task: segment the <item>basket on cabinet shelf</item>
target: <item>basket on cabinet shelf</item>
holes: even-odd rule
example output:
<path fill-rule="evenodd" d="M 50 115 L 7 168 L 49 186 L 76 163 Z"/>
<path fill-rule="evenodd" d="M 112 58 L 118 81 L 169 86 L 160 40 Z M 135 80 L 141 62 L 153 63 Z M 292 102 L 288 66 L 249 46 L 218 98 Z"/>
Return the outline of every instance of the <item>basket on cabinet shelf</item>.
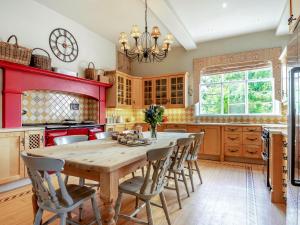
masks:
<path fill-rule="evenodd" d="M 94 80 L 98 80 L 97 69 L 96 71 L 95 64 L 93 62 L 89 62 L 88 66 L 89 67 L 85 69 L 85 78 L 87 79 Z"/>
<path fill-rule="evenodd" d="M 41 48 L 34 48 L 32 51 L 31 61 L 30 64 L 33 68 L 34 67 L 46 70 L 51 70 L 51 59 L 49 53 L 45 50 Z M 47 54 L 47 56 L 38 54 L 33 54 L 33 53 L 35 50 L 39 50 L 42 51 Z"/>
<path fill-rule="evenodd" d="M 0 41 L 0 60 L 3 60 L 11 62 L 28 66 L 30 63 L 32 51 L 33 50 L 25 47 L 23 47 L 18 45 L 18 41 L 16 36 L 15 35 L 11 35 L 8 39 L 7 42 Z M 12 45 L 10 42 L 13 38 L 15 41 L 14 45 L 13 43 Z"/>

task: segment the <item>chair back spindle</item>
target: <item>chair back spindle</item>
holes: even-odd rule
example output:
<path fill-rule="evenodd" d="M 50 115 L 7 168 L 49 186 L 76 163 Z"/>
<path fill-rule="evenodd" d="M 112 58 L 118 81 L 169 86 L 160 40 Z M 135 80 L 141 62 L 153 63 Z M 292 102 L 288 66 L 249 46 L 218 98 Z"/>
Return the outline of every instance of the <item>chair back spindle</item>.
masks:
<path fill-rule="evenodd" d="M 193 138 L 181 138 L 177 140 L 177 148 L 173 156 L 172 155 L 172 160 L 171 169 L 174 170 L 183 170 L 186 159 L 191 147 L 194 140 Z"/>
<path fill-rule="evenodd" d="M 147 171 L 144 181 L 144 182 L 140 190 L 141 195 L 142 194 L 150 194 L 148 195 L 154 194 L 160 192 L 163 187 L 164 187 L 166 182 L 165 177 L 171 163 L 171 156 L 176 148 L 178 147 L 173 145 L 172 145 L 165 148 L 155 149 L 151 150 L 147 152 L 147 158 L 148 162 Z M 151 171 L 153 168 L 153 172 Z"/>
<path fill-rule="evenodd" d="M 58 197 L 53 184 L 52 180 L 52 176 L 49 175 L 48 170 L 54 173 L 57 179 L 59 187 L 61 192 L 61 196 L 67 206 L 73 205 L 73 200 L 69 194 L 67 190 L 64 182 L 61 176 L 61 171 L 63 170 L 64 162 L 63 160 L 43 157 L 36 157 L 30 156 L 26 153 L 22 151 L 21 156 L 26 166 L 28 173 L 29 177 L 31 180 L 33 186 L 33 190 L 36 195 L 38 200 L 38 204 L 48 205 L 49 207 L 58 209 L 63 207 L 58 200 Z"/>
<path fill-rule="evenodd" d="M 201 133 L 197 133 L 189 135 L 189 137 L 194 139 L 194 141 L 189 153 L 190 157 L 190 158 L 194 158 L 197 159 L 198 155 L 199 152 L 202 144 L 203 144 L 204 136 L 204 132 L 199 132 Z"/>

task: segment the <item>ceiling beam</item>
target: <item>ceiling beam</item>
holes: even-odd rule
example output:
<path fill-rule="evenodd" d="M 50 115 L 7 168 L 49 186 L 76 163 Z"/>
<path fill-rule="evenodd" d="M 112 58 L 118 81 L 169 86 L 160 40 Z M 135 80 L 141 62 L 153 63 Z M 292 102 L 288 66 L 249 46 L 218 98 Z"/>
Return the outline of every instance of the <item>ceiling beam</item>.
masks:
<path fill-rule="evenodd" d="M 283 11 L 279 22 L 276 30 L 276 35 L 285 35 L 289 34 L 289 30 L 288 19 L 290 16 L 289 6 L 290 7 L 288 0 Z"/>
<path fill-rule="evenodd" d="M 150 0 L 152 1 L 148 1 L 148 6 L 151 10 L 165 26 L 174 36 L 177 40 L 186 50 L 190 50 L 198 48 L 195 42 L 192 38 L 190 34 L 183 24 L 174 11 L 169 5 L 166 0 Z M 144 0 L 140 0 L 143 1 L 144 3 Z"/>

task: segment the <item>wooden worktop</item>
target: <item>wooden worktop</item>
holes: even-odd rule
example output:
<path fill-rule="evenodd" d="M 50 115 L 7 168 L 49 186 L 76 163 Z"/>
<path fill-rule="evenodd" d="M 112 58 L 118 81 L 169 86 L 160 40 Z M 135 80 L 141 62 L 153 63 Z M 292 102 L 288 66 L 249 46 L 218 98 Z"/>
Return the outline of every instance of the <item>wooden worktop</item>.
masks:
<path fill-rule="evenodd" d="M 130 147 L 120 144 L 113 140 L 99 140 L 84 142 L 73 144 L 49 147 L 45 148 L 39 148 L 28 152 L 35 156 L 55 157 L 68 161 L 69 165 L 73 163 L 79 168 L 83 163 L 85 168 L 89 167 L 90 169 L 98 171 L 106 171 L 108 172 L 116 170 L 135 161 L 146 158 L 146 152 L 151 149 L 159 148 L 164 147 L 169 145 L 171 141 L 175 141 L 181 137 L 187 137 L 190 133 L 158 133 L 158 141 L 154 141 L 151 145 L 138 147 Z M 145 137 L 149 137 L 149 132 L 145 132 Z"/>
<path fill-rule="evenodd" d="M 0 133 L 18 132 L 29 131 L 33 131 L 44 130 L 44 128 L 42 127 L 38 127 L 39 126 L 35 127 L 28 127 L 12 128 L 0 128 Z"/>

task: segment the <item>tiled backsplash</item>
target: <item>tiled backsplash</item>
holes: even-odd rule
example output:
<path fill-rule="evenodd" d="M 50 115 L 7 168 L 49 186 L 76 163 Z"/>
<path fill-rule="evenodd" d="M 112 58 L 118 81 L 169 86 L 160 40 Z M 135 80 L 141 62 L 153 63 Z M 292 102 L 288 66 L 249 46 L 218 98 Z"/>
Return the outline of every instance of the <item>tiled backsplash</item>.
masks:
<path fill-rule="evenodd" d="M 39 91 L 28 91 L 23 94 L 22 100 L 22 109 L 27 111 L 26 115 L 22 115 L 22 120 L 23 124 L 46 123 L 57 123 L 63 120 L 68 119 L 74 119 L 77 121 L 91 120 L 97 122 L 98 118 L 98 107 L 97 100 L 75 94 L 61 92 Z M 79 110 L 73 110 L 69 107 L 71 103 L 79 103 Z"/>
<path fill-rule="evenodd" d="M 176 122 L 180 123 L 185 122 L 189 123 L 190 122 L 208 122 L 215 123 L 238 122 L 261 123 L 286 123 L 287 121 L 286 116 L 247 116 L 249 115 L 241 116 L 206 116 L 194 117 L 194 107 L 192 106 L 184 109 L 180 108 L 181 109 L 166 109 L 165 114 L 168 118 L 168 122 Z M 113 115 L 118 116 L 122 116 L 125 122 L 127 118 L 134 118 L 134 121 L 141 122 L 144 120 L 144 116 L 143 109 L 114 109 L 107 109 L 106 116 L 110 117 Z M 133 119 L 130 120 L 133 121 Z"/>

